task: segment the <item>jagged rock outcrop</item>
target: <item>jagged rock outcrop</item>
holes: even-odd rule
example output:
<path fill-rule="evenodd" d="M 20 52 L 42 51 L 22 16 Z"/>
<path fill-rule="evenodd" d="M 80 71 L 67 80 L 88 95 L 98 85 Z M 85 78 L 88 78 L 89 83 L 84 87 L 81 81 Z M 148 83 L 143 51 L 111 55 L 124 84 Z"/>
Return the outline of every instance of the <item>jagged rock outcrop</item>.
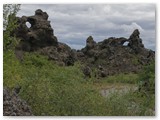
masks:
<path fill-rule="evenodd" d="M 39 9 L 35 11 L 35 15 L 31 16 L 27 16 L 17 17 L 18 21 L 17 22 L 18 27 L 15 31 L 15 36 L 21 40 L 19 44 L 16 46 L 15 53 L 17 58 L 22 61 L 23 59 L 23 54 L 25 51 L 28 52 L 33 52 L 35 51 L 41 53 L 39 54 L 47 55 L 49 60 L 53 60 L 57 62 L 58 62 L 58 64 L 70 66 L 68 65 L 74 65 L 75 58 L 73 58 L 71 50 L 71 48 L 67 45 L 63 43 L 58 42 L 57 38 L 54 35 L 54 31 L 51 26 L 50 23 L 50 21 L 48 21 L 48 17 L 49 17 L 47 13 L 42 11 L 43 10 Z M 31 25 L 31 27 L 29 29 L 26 24 L 28 21 Z"/>
<path fill-rule="evenodd" d="M 138 29 L 134 30 L 134 31 L 131 35 L 129 39 L 129 43 L 128 46 L 130 46 L 135 52 L 136 53 L 141 52 L 139 51 L 143 50 L 144 46 L 142 42 L 142 39 L 139 37 L 140 33 Z"/>
<path fill-rule="evenodd" d="M 83 53 L 89 56 L 92 56 L 94 51 L 92 51 L 95 46 L 96 46 L 96 42 L 94 41 L 92 36 L 89 36 L 86 41 L 86 47 L 81 50 Z"/>
<path fill-rule="evenodd" d="M 3 115 L 6 116 L 29 116 L 33 115 L 31 111 L 31 109 L 24 100 L 21 99 L 16 92 L 18 91 L 12 91 L 7 88 L 3 88 Z"/>
<path fill-rule="evenodd" d="M 79 51 L 83 53 L 83 57 L 79 56 L 79 60 L 83 62 L 83 63 L 90 64 L 91 67 L 92 65 L 92 68 L 96 68 L 98 72 L 97 75 L 100 77 L 109 76 L 107 75 L 112 75 L 120 73 L 128 73 L 130 72 L 137 73 L 142 69 L 143 65 L 149 64 L 149 63 L 155 59 L 155 55 L 154 51 L 146 49 L 144 46 L 140 37 L 140 33 L 138 29 L 134 30 L 130 37 L 128 39 L 123 37 L 119 38 L 111 37 L 102 41 L 102 42 L 95 43 L 93 39 L 94 38 L 90 36 L 86 41 L 86 47 L 85 47 Z M 124 45 L 125 42 L 129 42 L 128 45 Z M 103 69 L 99 69 L 99 66 L 103 66 Z"/>
<path fill-rule="evenodd" d="M 85 46 L 86 51 L 91 49 L 95 47 L 96 43 L 93 39 L 93 37 L 91 36 L 89 36 L 86 41 L 86 48 Z M 85 52 L 85 51 L 84 50 L 84 52 Z"/>
<path fill-rule="evenodd" d="M 79 50 L 72 50 L 68 45 L 59 42 L 53 32 L 54 30 L 51 28 L 50 21 L 48 21 L 48 14 L 39 9 L 35 11 L 35 15 L 31 16 L 23 16 L 20 18 L 18 18 L 18 27 L 15 33 L 17 37 L 21 39 L 20 43 L 16 47 L 15 53 L 18 59 L 23 60 L 23 55 L 24 51 L 30 52 L 35 51 L 43 55 L 48 55 L 48 60 L 52 60 L 62 66 L 67 66 L 74 65 L 74 61 L 80 61 L 84 64 L 89 65 L 91 69 L 96 68 L 98 72 L 97 75 L 103 77 L 120 73 L 127 73 L 132 72 L 136 73 L 140 71 L 144 65 L 148 64 L 155 59 L 155 55 L 154 51 L 145 48 L 140 37 L 140 33 L 138 29 L 134 30 L 130 37 L 128 39 L 123 37 L 119 38 L 111 37 L 100 42 L 96 43 L 91 35 L 86 39 L 86 45 L 83 49 Z M 32 25 L 29 29 L 26 25 L 26 21 Z M 103 69 L 99 69 L 98 65 L 103 67 Z M 129 43 L 124 46 L 127 42 Z"/>
<path fill-rule="evenodd" d="M 19 49 L 23 49 L 25 51 L 33 51 L 43 47 L 50 46 L 54 45 L 54 46 L 58 44 L 56 36 L 54 36 L 53 29 L 51 28 L 50 21 L 48 21 L 48 15 L 47 13 L 42 11 L 42 10 L 39 9 L 35 11 L 35 15 L 33 16 L 23 16 L 20 18 L 18 18 L 18 27 L 15 32 L 16 32 L 16 36 L 21 39 L 20 46 L 21 48 Z M 26 22 L 28 22 L 32 25 L 31 26 L 30 28 L 27 27 Z M 17 47 L 19 47 L 18 45 Z"/>

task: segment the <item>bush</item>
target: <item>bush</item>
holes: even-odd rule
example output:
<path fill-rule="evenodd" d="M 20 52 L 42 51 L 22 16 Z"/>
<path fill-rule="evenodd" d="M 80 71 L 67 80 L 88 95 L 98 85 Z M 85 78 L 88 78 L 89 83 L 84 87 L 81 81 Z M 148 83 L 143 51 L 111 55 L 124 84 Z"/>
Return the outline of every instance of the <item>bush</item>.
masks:
<path fill-rule="evenodd" d="M 20 9 L 20 4 L 4 4 L 3 7 L 3 50 L 5 51 L 9 49 L 15 50 L 14 49 L 16 45 L 17 45 L 19 41 L 18 39 L 14 37 L 14 32 L 13 32 L 17 27 L 17 20 L 16 15 L 17 13 Z"/>
<path fill-rule="evenodd" d="M 155 93 L 155 63 L 153 60 L 153 62 L 143 68 L 143 69 L 139 75 L 139 88 L 140 90 L 149 91 Z"/>

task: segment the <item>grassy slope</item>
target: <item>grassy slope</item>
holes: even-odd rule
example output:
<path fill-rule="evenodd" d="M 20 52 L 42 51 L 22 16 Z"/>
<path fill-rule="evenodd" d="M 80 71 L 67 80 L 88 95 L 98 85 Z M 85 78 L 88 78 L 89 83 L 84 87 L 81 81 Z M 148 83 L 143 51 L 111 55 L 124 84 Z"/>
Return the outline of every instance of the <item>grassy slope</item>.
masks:
<path fill-rule="evenodd" d="M 53 62 L 48 60 L 43 56 L 38 55 L 34 54 L 26 54 L 25 59 L 22 63 L 17 60 L 14 55 L 11 50 L 10 52 L 4 53 L 4 85 L 12 89 L 17 85 L 23 86 L 21 91 L 20 96 L 25 99 L 32 108 L 33 113 L 36 115 L 122 115 L 153 115 L 153 113 L 148 111 L 149 108 L 154 110 L 154 95 L 151 95 L 149 101 L 146 96 L 142 96 L 142 94 L 129 92 L 129 93 L 123 96 L 117 95 L 116 93 L 107 98 L 102 97 L 99 93 L 99 87 L 96 87 L 94 83 L 96 80 L 93 78 L 86 80 L 83 75 L 80 69 L 81 65 L 78 63 L 75 64 L 75 66 L 66 67 L 62 67 L 58 66 Z M 108 82 L 112 83 L 118 82 L 118 78 L 122 83 L 136 83 L 137 79 L 138 79 L 137 75 L 130 74 L 128 75 L 120 75 L 114 76 L 100 80 L 98 80 L 99 84 L 104 84 L 102 85 L 108 84 Z M 132 78 L 132 80 L 129 79 Z"/>

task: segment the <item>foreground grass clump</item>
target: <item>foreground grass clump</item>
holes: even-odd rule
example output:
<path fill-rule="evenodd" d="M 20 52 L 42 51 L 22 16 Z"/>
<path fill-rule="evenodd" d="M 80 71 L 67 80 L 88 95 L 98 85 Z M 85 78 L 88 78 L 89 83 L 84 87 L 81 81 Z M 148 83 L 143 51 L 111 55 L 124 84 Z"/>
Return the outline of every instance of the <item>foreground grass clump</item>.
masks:
<path fill-rule="evenodd" d="M 154 115 L 154 113 L 146 112 L 150 109 L 154 110 L 154 97 L 150 97 L 151 102 L 147 102 L 148 98 L 145 96 L 138 94 L 134 94 L 132 91 L 127 94 L 123 96 L 122 95 L 114 94 L 107 98 L 101 96 L 98 90 L 94 87 L 94 83 L 93 78 L 89 79 L 84 79 L 81 69 L 81 64 L 77 63 L 73 66 L 65 67 L 61 67 L 57 65 L 52 61 L 48 61 L 44 56 L 39 55 L 35 53 L 25 54 L 24 61 L 20 62 L 16 59 L 12 51 L 4 52 L 4 86 L 11 88 L 11 89 L 18 85 L 20 85 L 22 88 L 19 94 L 31 107 L 34 115 L 84 115 L 99 115 L 97 116 L 104 115 L 114 116 L 117 115 L 128 115 L 126 116 L 133 115 Z M 137 107 L 131 106 L 132 101 Z"/>

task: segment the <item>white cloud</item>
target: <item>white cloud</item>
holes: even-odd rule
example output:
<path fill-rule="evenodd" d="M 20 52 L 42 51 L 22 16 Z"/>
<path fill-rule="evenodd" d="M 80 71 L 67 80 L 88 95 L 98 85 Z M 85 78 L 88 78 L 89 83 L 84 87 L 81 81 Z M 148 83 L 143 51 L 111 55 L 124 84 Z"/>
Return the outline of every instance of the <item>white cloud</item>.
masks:
<path fill-rule="evenodd" d="M 141 26 L 134 22 L 133 21 L 130 25 L 126 25 L 126 24 L 121 25 L 121 28 L 126 32 L 130 33 L 134 31 L 135 29 L 139 29 L 140 32 L 143 32 L 144 30 Z"/>
<path fill-rule="evenodd" d="M 108 37 L 129 37 L 131 33 L 132 33 L 134 29 L 139 29 L 141 33 L 141 36 L 146 47 L 151 48 L 149 49 L 154 49 L 155 45 L 155 5 L 153 4 L 43 4 L 33 4 L 27 5 L 23 4 L 19 13 L 17 14 L 20 16 L 25 15 L 27 16 L 34 15 L 34 11 L 37 9 L 42 9 L 42 10 L 47 12 L 49 16 L 49 19 L 54 30 L 55 35 L 57 36 L 59 41 L 67 43 L 71 47 L 79 49 L 81 47 L 85 46 L 85 42 L 86 38 L 90 35 L 92 35 L 96 41 L 101 41 Z M 152 43 L 152 48 L 151 46 Z"/>

